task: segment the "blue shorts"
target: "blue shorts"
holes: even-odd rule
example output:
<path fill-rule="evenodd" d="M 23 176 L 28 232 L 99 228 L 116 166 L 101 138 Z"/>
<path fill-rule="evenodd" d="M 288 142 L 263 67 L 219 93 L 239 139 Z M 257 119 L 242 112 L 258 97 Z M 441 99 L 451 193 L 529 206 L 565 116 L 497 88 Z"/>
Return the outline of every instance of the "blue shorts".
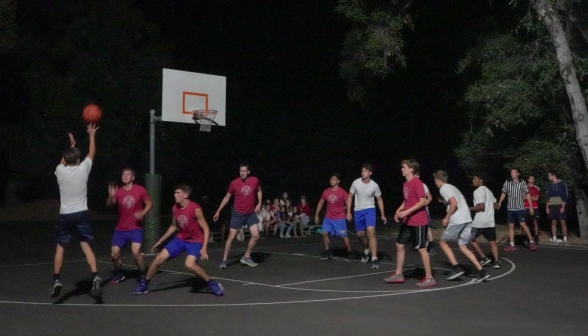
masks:
<path fill-rule="evenodd" d="M 507 210 L 507 224 L 516 223 L 518 219 L 519 224 L 521 223 L 525 223 L 526 221 L 526 211 L 523 209 L 519 210 Z"/>
<path fill-rule="evenodd" d="M 345 218 L 339 219 L 332 219 L 325 217 L 322 224 L 322 232 L 327 232 L 329 235 L 343 237 L 347 237 L 347 227 Z"/>
<path fill-rule="evenodd" d="M 135 230 L 122 231 L 118 230 L 114 230 L 111 246 L 116 246 L 122 248 L 126 246 L 127 242 L 142 244 L 143 238 L 143 229 L 133 229 Z"/>
<path fill-rule="evenodd" d="M 230 224 L 230 229 L 235 229 L 239 230 L 240 229 L 245 225 L 249 228 L 253 225 L 257 224 L 259 221 L 255 212 L 253 212 L 249 214 L 244 214 L 237 212 L 233 207 L 232 212 Z"/>
<path fill-rule="evenodd" d="M 355 227 L 356 231 L 365 231 L 367 227 L 375 227 L 376 223 L 376 212 L 375 208 L 368 208 L 360 210 L 354 212 L 354 217 Z"/>
<path fill-rule="evenodd" d="M 183 241 L 176 237 L 175 237 L 167 244 L 163 247 L 169 252 L 170 258 L 174 258 L 181 254 L 185 250 L 187 255 L 196 256 L 194 257 L 198 258 L 202 247 L 202 243 L 195 243 Z"/>
<path fill-rule="evenodd" d="M 93 240 L 93 236 L 89 219 L 88 210 L 79 212 L 67 214 L 59 214 L 56 232 L 56 238 L 58 243 L 63 246 L 67 245 L 74 234 L 80 242 L 89 242 Z"/>

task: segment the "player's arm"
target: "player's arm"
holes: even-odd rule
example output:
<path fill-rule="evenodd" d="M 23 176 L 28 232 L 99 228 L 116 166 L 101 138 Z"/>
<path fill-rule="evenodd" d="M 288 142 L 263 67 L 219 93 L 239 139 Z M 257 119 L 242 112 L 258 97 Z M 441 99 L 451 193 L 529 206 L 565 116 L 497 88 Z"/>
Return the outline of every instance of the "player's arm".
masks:
<path fill-rule="evenodd" d="M 153 204 L 150 198 L 147 198 L 143 200 L 144 205 L 143 209 L 135 214 L 135 218 L 139 220 L 142 220 L 147 213 L 152 209 Z"/>
<path fill-rule="evenodd" d="M 261 187 L 258 187 L 257 193 L 258 203 L 255 208 L 255 212 L 259 212 L 260 211 L 263 204 L 263 195 Z"/>
<path fill-rule="evenodd" d="M 399 217 L 399 213 L 404 210 L 404 202 L 402 202 L 398 209 L 397 209 L 395 213 L 394 219 L 396 222 L 400 222 L 399 221 L 401 217 Z"/>
<path fill-rule="evenodd" d="M 213 221 L 214 219 L 215 223 L 218 219 L 220 211 L 224 208 L 229 201 L 232 195 L 231 193 L 227 193 L 221 202 L 218 209 L 213 217 Z"/>
<path fill-rule="evenodd" d="M 566 203 L 568 199 L 569 195 L 569 191 L 567 186 L 568 185 L 564 183 L 564 188 L 562 194 L 563 198 L 562 196 L 561 198 L 563 202 L 561 206 L 560 212 L 562 213 L 565 212 Z"/>
<path fill-rule="evenodd" d="M 425 197 L 421 197 L 417 203 L 410 208 L 408 209 L 403 210 L 397 213 L 397 215 L 401 218 L 403 218 L 415 211 L 425 206 L 426 200 L 425 202 Z"/>
<path fill-rule="evenodd" d="M 70 143 L 70 148 L 73 147 L 75 147 L 76 143 L 75 139 L 74 138 L 72 133 L 68 133 L 68 135 Z M 66 162 L 63 156 L 62 156 L 60 161 L 60 165 L 66 165 Z"/>
<path fill-rule="evenodd" d="M 507 195 L 503 192 L 502 192 L 498 202 L 496 204 L 496 209 L 500 209 L 501 205 L 501 204 L 504 200 L 506 196 Z"/>
<path fill-rule="evenodd" d="M 203 242 L 202 247 L 200 251 L 200 259 L 205 260 L 209 259 L 208 258 L 207 250 L 208 242 L 210 234 L 210 230 L 207 222 L 203 214 L 203 212 L 201 208 L 197 208 L 195 211 L 195 216 L 198 222 L 198 223 L 202 230 L 203 234 Z"/>
<path fill-rule="evenodd" d="M 430 191 L 427 191 L 425 195 L 425 206 L 427 206 L 431 203 L 432 199 L 432 195 Z"/>
<path fill-rule="evenodd" d="M 442 225 L 447 226 L 450 218 L 455 212 L 457 209 L 457 201 L 454 196 L 450 197 L 448 201 L 449 203 L 449 208 L 445 216 L 442 221 Z"/>
<path fill-rule="evenodd" d="M 151 250 L 154 251 L 165 241 L 173 234 L 177 231 L 178 227 L 175 218 L 173 218 L 171 224 L 167 230 L 161 237 L 154 245 Z"/>
<path fill-rule="evenodd" d="M 93 161 L 96 153 L 95 134 L 99 127 L 98 126 L 97 128 L 95 124 L 88 124 L 87 129 L 87 131 L 89 135 L 89 151 L 86 157 Z"/>
<path fill-rule="evenodd" d="M 116 202 L 116 193 L 118 189 L 118 187 L 115 182 L 111 182 L 108 186 L 108 196 L 106 202 L 106 206 L 109 207 L 113 206 Z"/>
<path fill-rule="evenodd" d="M 526 198 L 528 202 L 529 206 L 529 212 L 531 215 L 535 212 L 533 210 L 532 203 L 530 193 L 527 192 L 525 195 Z"/>
<path fill-rule="evenodd" d="M 324 199 L 322 198 L 321 198 L 318 203 L 315 215 L 315 222 L 317 223 L 321 222 L 319 220 L 319 214 L 322 209 L 324 203 Z"/>
<path fill-rule="evenodd" d="M 385 215 L 384 205 L 383 200 L 381 196 L 376 196 L 377 203 L 381 213 L 381 219 L 385 225 L 386 223 L 387 225 L 387 219 Z"/>
<path fill-rule="evenodd" d="M 479 203 L 474 206 L 469 208 L 470 211 L 475 213 L 480 212 L 486 211 L 485 210 L 485 203 Z"/>
<path fill-rule="evenodd" d="M 347 204 L 346 213 L 346 218 L 348 221 L 352 221 L 353 218 L 351 212 L 351 206 L 353 201 L 354 193 L 349 192 L 346 203 Z"/>

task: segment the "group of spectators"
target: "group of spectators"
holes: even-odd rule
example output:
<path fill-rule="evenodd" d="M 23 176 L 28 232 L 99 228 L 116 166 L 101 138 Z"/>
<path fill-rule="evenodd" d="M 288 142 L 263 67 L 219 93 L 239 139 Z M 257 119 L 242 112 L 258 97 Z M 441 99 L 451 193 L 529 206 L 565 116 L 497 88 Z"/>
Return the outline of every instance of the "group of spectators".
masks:
<path fill-rule="evenodd" d="M 273 202 L 269 199 L 266 200 L 263 207 L 257 214 L 259 221 L 258 225 L 260 230 L 260 238 L 272 237 L 277 237 L 279 232 L 279 238 L 296 238 L 305 237 L 304 228 L 310 221 L 310 208 L 305 196 L 301 196 L 298 205 L 293 205 L 294 203 L 290 200 L 287 192 L 284 192 L 281 198 L 274 198 Z M 237 238 L 241 240 L 243 236 Z"/>

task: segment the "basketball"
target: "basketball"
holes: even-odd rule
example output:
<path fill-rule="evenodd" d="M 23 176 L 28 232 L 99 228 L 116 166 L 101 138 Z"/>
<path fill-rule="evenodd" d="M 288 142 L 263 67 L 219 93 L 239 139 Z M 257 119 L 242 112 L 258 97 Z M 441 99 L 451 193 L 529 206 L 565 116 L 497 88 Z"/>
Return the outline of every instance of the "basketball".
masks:
<path fill-rule="evenodd" d="M 96 123 L 101 119 L 102 113 L 100 107 L 95 104 L 89 104 L 84 108 L 82 116 L 83 120 L 87 123 Z"/>

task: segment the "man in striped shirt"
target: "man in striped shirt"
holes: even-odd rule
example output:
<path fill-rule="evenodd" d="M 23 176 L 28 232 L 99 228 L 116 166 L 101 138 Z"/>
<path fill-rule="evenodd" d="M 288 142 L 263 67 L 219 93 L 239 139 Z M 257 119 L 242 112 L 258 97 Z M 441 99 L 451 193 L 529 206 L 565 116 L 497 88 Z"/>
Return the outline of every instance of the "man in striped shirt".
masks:
<path fill-rule="evenodd" d="M 510 171 L 511 179 L 506 181 L 503 185 L 502 189 L 502 193 L 498 202 L 495 208 L 500 209 L 501 204 L 508 194 L 507 213 L 507 220 L 509 228 L 509 236 L 510 244 L 503 250 L 508 251 L 514 251 L 517 249 L 514 244 L 514 223 L 518 220 L 529 240 L 531 251 L 536 251 L 537 248 L 529 229 L 525 222 L 526 214 L 523 199 L 526 199 L 531 205 L 531 197 L 526 182 L 519 179 L 520 173 L 519 169 L 513 167 Z M 528 214 L 533 215 L 534 211 L 531 207 Z"/>

